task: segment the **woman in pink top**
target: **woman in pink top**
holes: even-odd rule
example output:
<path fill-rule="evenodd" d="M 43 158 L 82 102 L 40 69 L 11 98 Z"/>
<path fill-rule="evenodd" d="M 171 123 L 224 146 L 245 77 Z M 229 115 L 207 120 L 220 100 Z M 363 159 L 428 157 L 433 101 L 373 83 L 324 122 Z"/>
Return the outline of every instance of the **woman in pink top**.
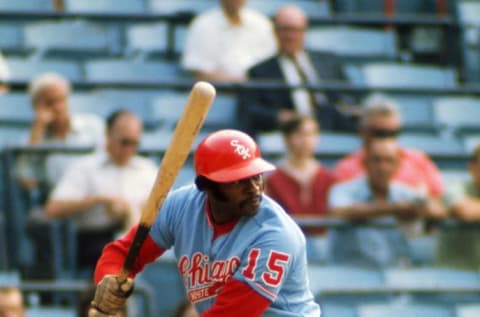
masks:
<path fill-rule="evenodd" d="M 327 211 L 327 202 L 328 190 L 334 181 L 333 174 L 323 166 L 315 157 L 315 149 L 319 135 L 319 128 L 318 124 L 314 118 L 305 116 L 296 116 L 282 124 L 281 128 L 287 150 L 286 156 L 282 162 L 278 165 L 276 170 L 269 175 L 266 181 L 266 193 L 278 202 L 289 213 L 296 216 L 325 216 Z M 324 233 L 323 229 L 307 230 L 308 233 Z"/>

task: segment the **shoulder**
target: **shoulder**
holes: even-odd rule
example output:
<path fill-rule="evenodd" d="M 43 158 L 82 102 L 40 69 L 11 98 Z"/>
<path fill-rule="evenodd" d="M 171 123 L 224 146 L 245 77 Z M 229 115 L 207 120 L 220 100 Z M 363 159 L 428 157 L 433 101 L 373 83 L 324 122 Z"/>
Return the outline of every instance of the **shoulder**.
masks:
<path fill-rule="evenodd" d="M 278 241 L 281 243 L 288 241 L 295 245 L 303 245 L 305 241 L 304 235 L 297 224 L 290 215 L 288 215 L 280 205 L 267 195 L 264 195 L 259 213 L 251 219 L 255 222 L 256 234 L 259 239 L 265 240 L 273 242 Z"/>
<path fill-rule="evenodd" d="M 275 55 L 270 57 L 259 62 L 250 68 L 249 73 L 251 75 L 258 75 L 260 76 L 265 74 L 269 74 L 273 71 L 271 70 L 276 68 L 280 69 L 279 63 L 278 60 L 278 55 Z"/>
<path fill-rule="evenodd" d="M 157 170 L 157 166 L 155 162 L 152 161 L 152 160 L 139 155 L 135 155 L 137 156 L 134 156 L 132 160 L 133 160 L 134 164 L 145 170 L 150 170 L 155 171 Z"/>
<path fill-rule="evenodd" d="M 257 26 L 271 27 L 272 24 L 269 18 L 262 13 L 253 9 L 246 7 L 242 9 L 242 17 L 245 19 L 246 23 L 253 24 Z"/>

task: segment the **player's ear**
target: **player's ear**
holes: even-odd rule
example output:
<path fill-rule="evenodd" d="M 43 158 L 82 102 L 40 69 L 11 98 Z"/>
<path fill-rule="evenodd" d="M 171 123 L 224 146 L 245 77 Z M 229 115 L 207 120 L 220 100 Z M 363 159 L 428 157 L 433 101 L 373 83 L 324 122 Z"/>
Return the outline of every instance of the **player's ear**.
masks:
<path fill-rule="evenodd" d="M 199 175 L 200 176 L 196 176 L 195 181 L 196 186 L 199 191 L 205 191 L 211 187 L 211 181 L 204 177 Z"/>

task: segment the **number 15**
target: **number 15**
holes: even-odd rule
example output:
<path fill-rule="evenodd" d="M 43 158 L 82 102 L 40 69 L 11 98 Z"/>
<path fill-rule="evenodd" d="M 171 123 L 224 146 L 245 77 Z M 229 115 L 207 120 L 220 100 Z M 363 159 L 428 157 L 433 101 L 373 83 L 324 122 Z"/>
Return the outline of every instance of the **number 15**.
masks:
<path fill-rule="evenodd" d="M 262 273 L 261 277 L 264 282 L 268 285 L 273 287 L 277 287 L 282 281 L 285 273 L 285 267 L 290 257 L 288 254 L 272 250 L 271 250 L 269 254 L 268 258 L 266 262 L 266 271 Z M 255 249 L 251 249 L 248 255 L 248 263 L 247 267 L 243 270 L 243 274 L 247 279 L 254 280 L 256 275 L 256 269 L 258 265 L 258 260 L 260 256 L 261 250 L 257 248 L 253 248 Z"/>

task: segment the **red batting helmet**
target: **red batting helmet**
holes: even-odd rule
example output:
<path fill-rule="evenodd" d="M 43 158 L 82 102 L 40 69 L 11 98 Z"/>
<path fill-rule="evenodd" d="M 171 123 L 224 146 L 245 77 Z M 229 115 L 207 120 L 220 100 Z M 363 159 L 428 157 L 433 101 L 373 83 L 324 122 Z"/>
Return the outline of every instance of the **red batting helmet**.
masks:
<path fill-rule="evenodd" d="M 269 171 L 274 170 L 275 166 L 261 158 L 261 154 L 258 146 L 254 140 L 248 135 L 240 131 L 234 130 L 220 130 L 209 135 L 202 140 L 195 153 L 194 160 L 195 171 L 198 176 L 203 176 L 215 182 L 231 182 L 246 178 Z"/>

